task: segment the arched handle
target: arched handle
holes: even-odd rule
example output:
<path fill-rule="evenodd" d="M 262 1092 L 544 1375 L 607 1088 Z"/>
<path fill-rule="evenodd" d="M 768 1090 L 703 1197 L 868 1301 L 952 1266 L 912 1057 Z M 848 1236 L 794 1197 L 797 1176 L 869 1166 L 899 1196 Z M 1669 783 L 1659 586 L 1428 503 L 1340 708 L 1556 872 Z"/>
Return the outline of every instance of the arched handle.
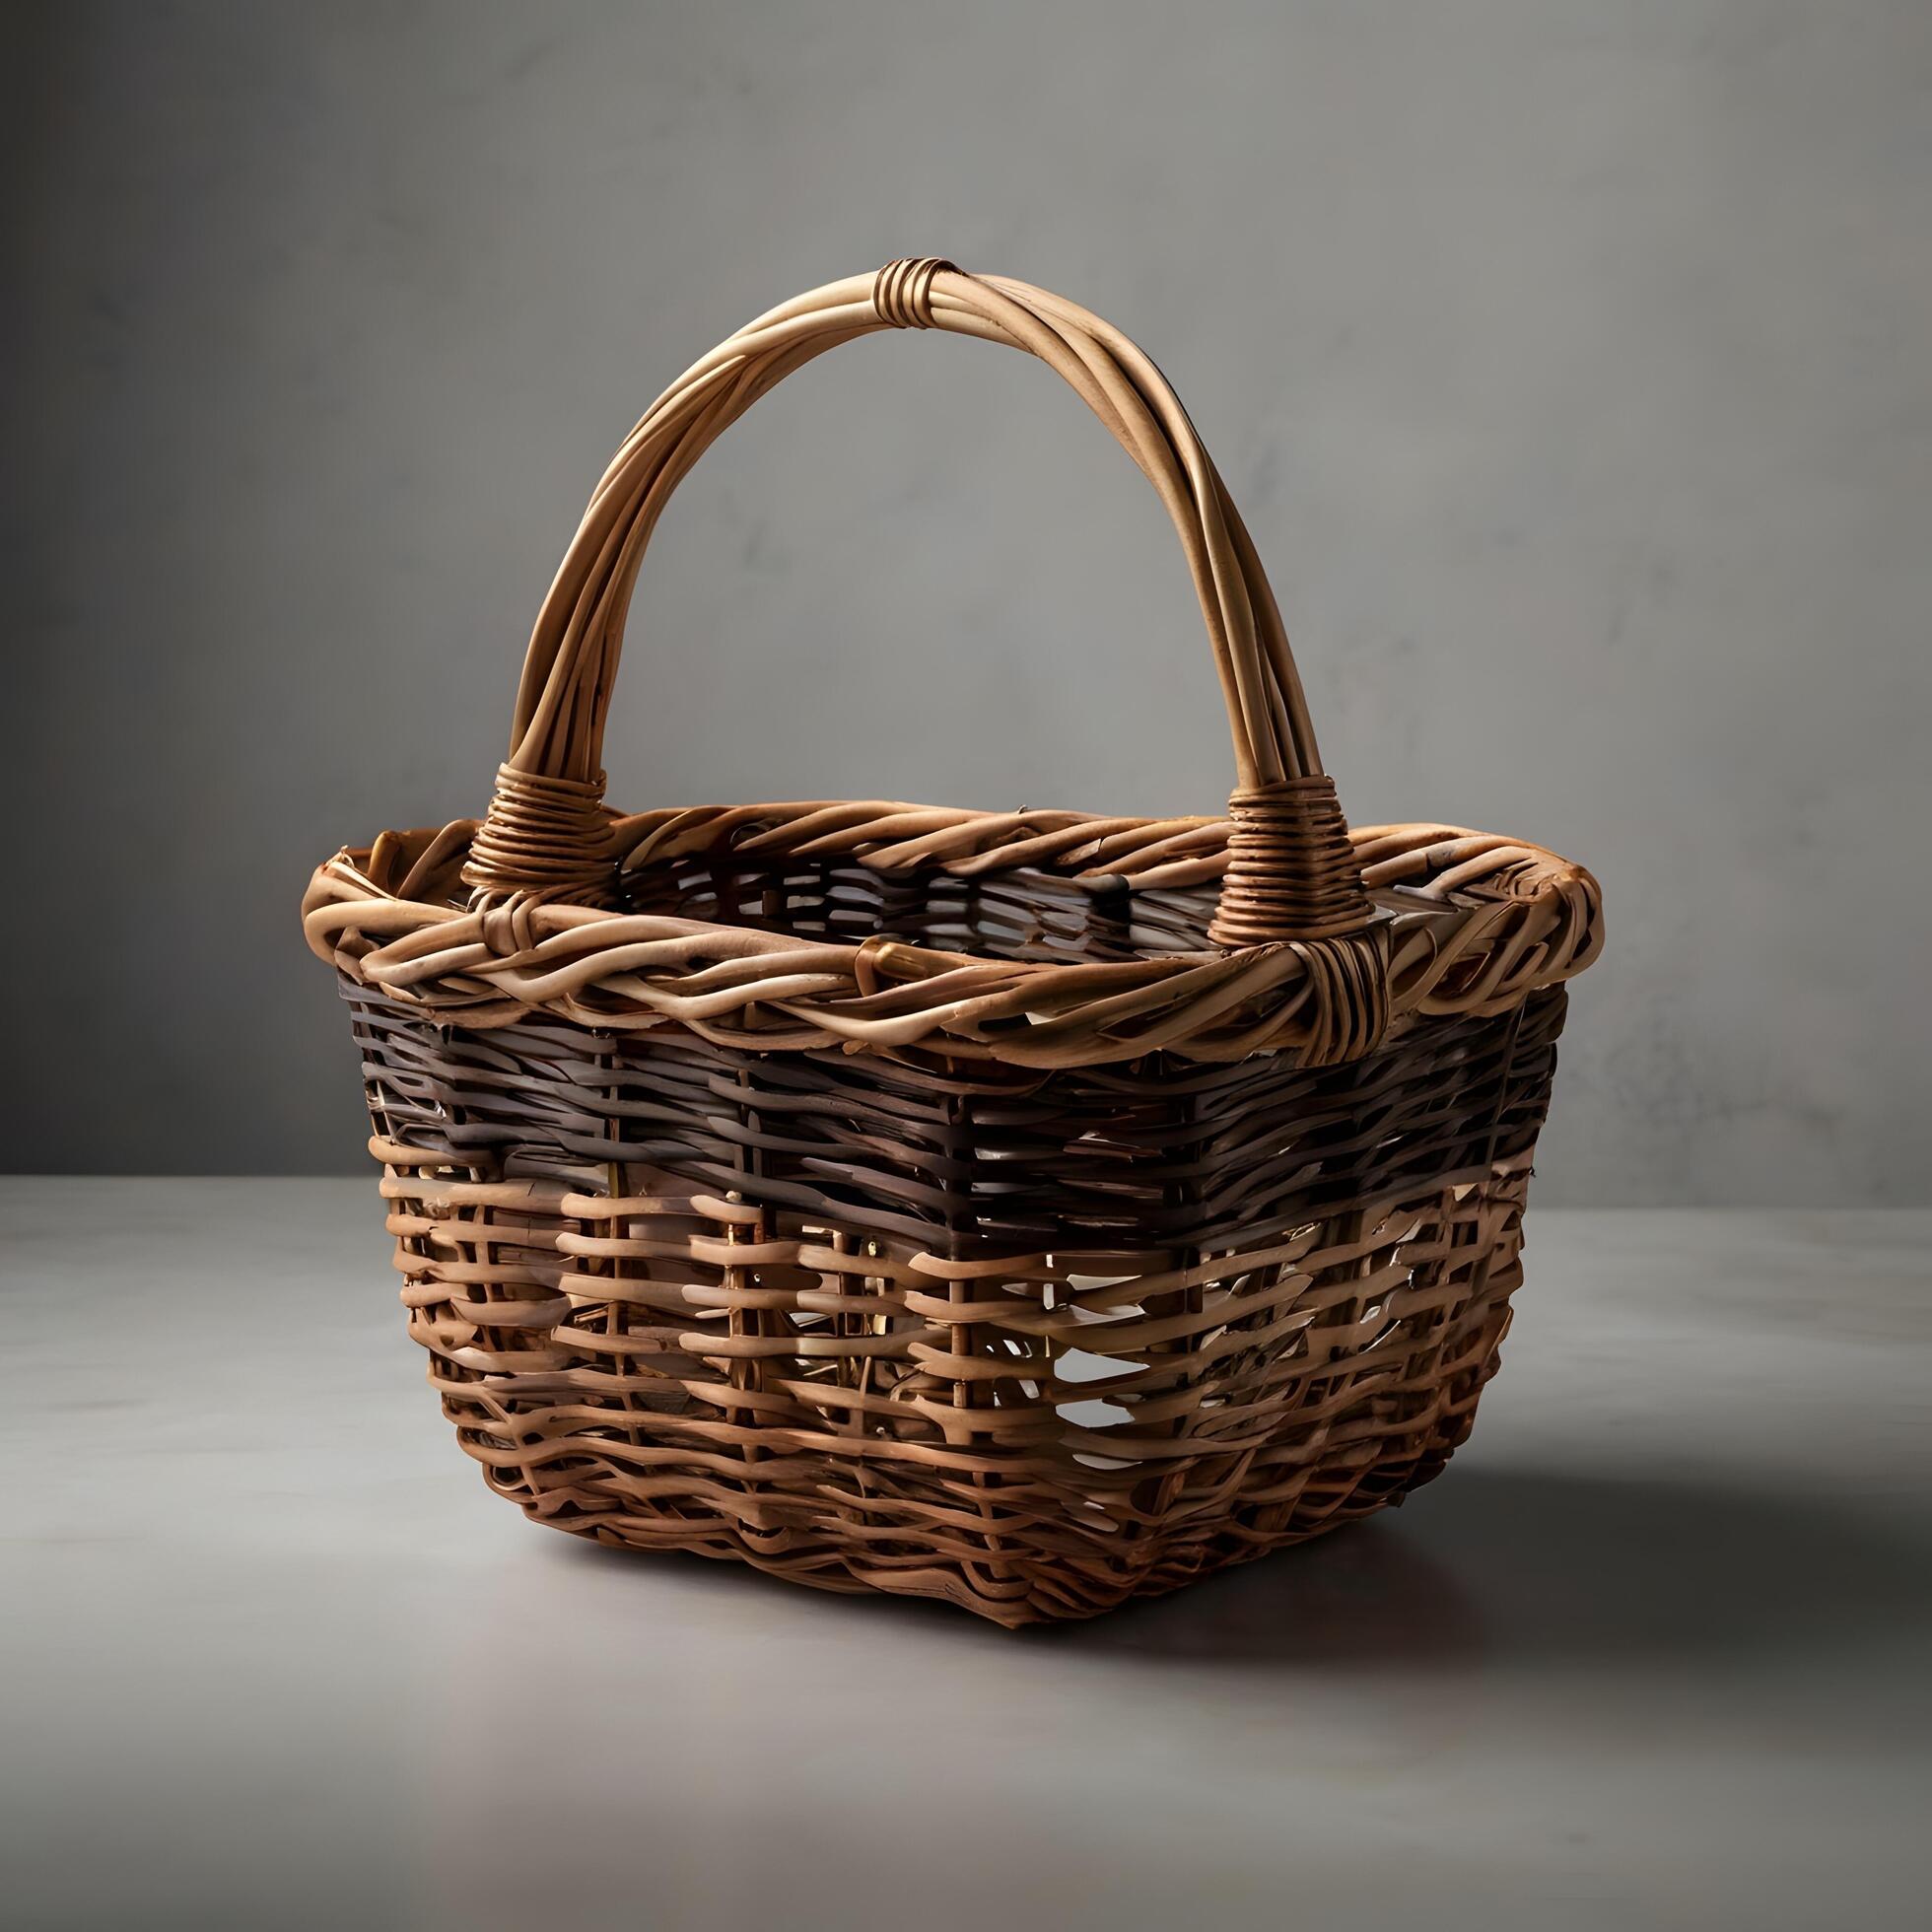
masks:
<path fill-rule="evenodd" d="M 1330 780 L 1324 775 L 1298 675 L 1272 591 L 1247 531 L 1183 407 L 1151 360 L 1109 324 L 1066 300 L 1014 280 L 966 274 L 944 260 L 921 259 L 824 286 L 765 313 L 702 359 L 655 402 L 614 457 L 593 496 L 536 621 L 521 677 L 509 755 L 463 874 L 481 904 L 519 894 L 588 904 L 607 903 L 614 883 L 609 822 L 602 810 L 601 745 L 629 600 L 646 545 L 672 492 L 708 447 L 766 391 L 813 358 L 856 338 L 889 327 L 934 328 L 1021 348 L 1051 365 L 1080 395 L 1154 485 L 1180 536 L 1201 603 L 1230 721 L 1236 769 L 1228 868 L 1210 937 L 1223 948 L 1352 934 L 1369 924 L 1369 907 Z"/>

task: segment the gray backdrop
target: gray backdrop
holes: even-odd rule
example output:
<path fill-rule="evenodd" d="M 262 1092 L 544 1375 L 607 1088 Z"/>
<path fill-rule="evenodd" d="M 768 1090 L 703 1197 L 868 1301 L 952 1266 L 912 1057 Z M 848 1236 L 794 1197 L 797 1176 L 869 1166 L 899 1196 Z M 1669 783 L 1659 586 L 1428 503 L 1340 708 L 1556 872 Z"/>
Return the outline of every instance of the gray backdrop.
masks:
<path fill-rule="evenodd" d="M 1095 307 L 1146 344 L 1185 395 L 1270 560 L 1345 803 L 1356 823 L 1422 816 L 1526 834 L 1594 865 L 1609 894 L 1611 950 L 1579 988 L 1544 1161 L 1544 1200 L 1889 1203 L 1928 1197 L 1927 619 L 1932 613 L 1932 14 L 1922 0 L 1442 0 L 1085 7 L 1028 4 L 85 6 L 5 12 L 8 799 L 10 1094 L 0 1165 L 87 1171 L 356 1169 L 364 1131 L 344 1017 L 294 918 L 307 871 L 339 843 L 479 809 L 504 743 L 519 652 L 541 590 L 608 451 L 656 390 L 750 314 L 809 284 L 926 251 L 1046 283 Z M 640 589 L 608 760 L 620 804 L 846 794 L 1166 812 L 1218 809 L 1229 781 L 1224 724 L 1183 567 L 1141 479 L 1044 369 L 946 338 L 889 337 L 814 367 L 717 448 L 668 514 Z"/>

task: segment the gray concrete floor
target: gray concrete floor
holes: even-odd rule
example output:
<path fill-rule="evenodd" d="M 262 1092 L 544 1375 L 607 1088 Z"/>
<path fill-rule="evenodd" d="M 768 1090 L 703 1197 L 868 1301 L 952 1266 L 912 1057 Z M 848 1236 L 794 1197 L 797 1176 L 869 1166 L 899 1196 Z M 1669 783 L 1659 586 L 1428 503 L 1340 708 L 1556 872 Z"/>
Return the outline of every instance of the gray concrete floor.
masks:
<path fill-rule="evenodd" d="M 486 1492 L 443 1425 L 401 1326 L 371 1182 L 0 1182 L 7 1543 L 0 1922 L 31 1927 L 1923 1927 L 1932 1904 L 1932 1214 L 1531 1213 L 1528 1288 L 1471 1447 L 1402 1512 L 1081 1628 L 1005 1634 L 934 1606 L 827 1598 L 697 1560 L 626 1558 L 541 1532 Z"/>

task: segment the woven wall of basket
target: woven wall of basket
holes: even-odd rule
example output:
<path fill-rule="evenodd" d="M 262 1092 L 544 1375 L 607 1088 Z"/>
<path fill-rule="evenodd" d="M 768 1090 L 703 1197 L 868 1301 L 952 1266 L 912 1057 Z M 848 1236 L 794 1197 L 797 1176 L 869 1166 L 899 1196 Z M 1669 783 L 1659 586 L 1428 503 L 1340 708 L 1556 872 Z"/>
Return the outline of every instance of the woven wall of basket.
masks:
<path fill-rule="evenodd" d="M 600 482 L 537 620 L 488 815 L 341 852 L 314 874 L 303 908 L 310 945 L 336 969 L 354 1018 L 407 1316 L 448 1417 L 492 1487 L 543 1523 L 608 1544 L 732 1558 L 818 1588 L 936 1595 L 1006 1624 L 1088 1616 L 1366 1515 L 1434 1476 L 1469 1431 L 1520 1280 L 1521 1212 L 1571 977 L 1601 948 L 1600 893 L 1588 872 L 1530 844 L 1430 824 L 1348 831 L 1321 766 L 1289 647 L 1253 544 L 1195 430 L 1154 364 L 1099 318 L 1040 289 L 927 259 L 820 288 L 763 315 L 694 366 L 644 415 Z M 1226 819 L 981 812 L 871 800 L 615 812 L 604 805 L 600 743 L 633 582 L 663 504 L 705 448 L 769 388 L 819 354 L 881 329 L 910 325 L 1026 349 L 1070 382 L 1160 493 L 1192 572 L 1232 726 L 1236 783 Z"/>

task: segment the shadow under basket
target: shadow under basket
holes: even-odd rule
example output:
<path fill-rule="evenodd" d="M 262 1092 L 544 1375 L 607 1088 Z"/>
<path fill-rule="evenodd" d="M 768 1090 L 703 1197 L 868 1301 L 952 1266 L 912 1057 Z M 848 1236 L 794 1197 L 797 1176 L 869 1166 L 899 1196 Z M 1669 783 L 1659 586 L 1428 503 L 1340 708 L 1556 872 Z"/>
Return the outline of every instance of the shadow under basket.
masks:
<path fill-rule="evenodd" d="M 1523 1202 L 1571 977 L 1602 945 L 1600 898 L 1587 872 L 1534 846 L 1437 825 L 1347 831 L 1318 764 L 1260 565 L 1176 403 L 1106 325 L 1042 292 L 923 262 L 816 292 L 743 330 L 656 405 L 601 485 L 533 639 L 511 755 L 488 819 L 383 838 L 320 867 L 304 906 L 310 944 L 336 967 L 352 1012 L 409 1323 L 449 1419 L 492 1486 L 541 1522 L 610 1544 L 734 1558 L 817 1588 L 937 1596 L 1006 1624 L 1090 1616 L 1375 1511 L 1435 1475 L 1470 1429 L 1519 1284 Z M 1239 783 L 1231 820 L 973 812 L 875 802 L 611 813 L 601 805 L 601 724 L 629 583 L 670 472 L 816 347 L 909 320 L 1022 345 L 1062 370 L 1156 478 L 1195 556 L 1233 558 L 1242 606 L 1210 568 L 1202 598 L 1217 656 L 1261 716 L 1232 696 Z"/>

